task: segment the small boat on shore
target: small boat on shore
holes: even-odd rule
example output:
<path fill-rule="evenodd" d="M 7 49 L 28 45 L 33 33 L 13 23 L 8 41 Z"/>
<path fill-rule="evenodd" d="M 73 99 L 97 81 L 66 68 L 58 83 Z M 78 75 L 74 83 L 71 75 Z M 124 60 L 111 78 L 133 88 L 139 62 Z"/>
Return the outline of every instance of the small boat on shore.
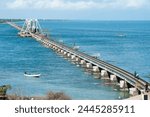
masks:
<path fill-rule="evenodd" d="M 29 77 L 40 77 L 42 75 L 40 74 L 30 74 L 26 72 L 25 71 L 24 76 Z"/>

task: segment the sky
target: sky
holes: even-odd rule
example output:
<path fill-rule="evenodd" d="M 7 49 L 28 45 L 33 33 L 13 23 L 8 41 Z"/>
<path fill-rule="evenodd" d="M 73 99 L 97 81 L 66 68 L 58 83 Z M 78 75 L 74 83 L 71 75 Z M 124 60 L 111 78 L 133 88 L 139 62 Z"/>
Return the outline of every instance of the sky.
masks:
<path fill-rule="evenodd" d="M 0 0 L 0 19 L 3 18 L 23 18 L 52 19 L 69 19 L 90 20 L 150 20 L 150 0 Z"/>

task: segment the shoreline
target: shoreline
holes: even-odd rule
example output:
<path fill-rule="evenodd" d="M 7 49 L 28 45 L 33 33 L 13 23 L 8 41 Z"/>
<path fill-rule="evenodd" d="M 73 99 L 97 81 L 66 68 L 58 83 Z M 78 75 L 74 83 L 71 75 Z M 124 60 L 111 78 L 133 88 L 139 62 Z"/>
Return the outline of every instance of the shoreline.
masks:
<path fill-rule="evenodd" d="M 22 96 L 15 94 L 8 95 L 10 94 L 2 95 L 0 96 L 0 100 L 71 100 L 71 98 L 69 96 L 62 92 L 54 92 L 50 91 L 44 96 Z"/>

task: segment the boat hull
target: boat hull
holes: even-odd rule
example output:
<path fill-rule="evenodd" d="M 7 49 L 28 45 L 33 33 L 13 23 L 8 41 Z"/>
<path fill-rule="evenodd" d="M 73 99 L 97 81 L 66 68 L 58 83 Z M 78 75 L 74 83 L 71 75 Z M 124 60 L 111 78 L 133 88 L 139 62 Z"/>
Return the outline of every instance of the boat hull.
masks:
<path fill-rule="evenodd" d="M 29 77 L 40 77 L 41 74 L 24 74 L 24 76 Z"/>

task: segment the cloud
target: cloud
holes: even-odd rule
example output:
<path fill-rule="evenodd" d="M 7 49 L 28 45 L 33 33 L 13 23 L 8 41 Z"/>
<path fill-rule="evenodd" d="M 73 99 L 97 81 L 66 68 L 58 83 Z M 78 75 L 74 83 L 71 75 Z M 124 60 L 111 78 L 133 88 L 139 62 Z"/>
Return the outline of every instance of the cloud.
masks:
<path fill-rule="evenodd" d="M 6 3 L 6 7 L 10 9 L 42 9 L 46 9 L 63 10 L 78 10 L 95 9 L 100 9 L 107 8 L 105 9 L 116 8 L 120 8 L 124 9 L 129 8 L 141 8 L 147 6 L 149 4 L 150 6 L 150 1 L 148 0 L 15 0 L 11 1 L 10 3 L 10 1 Z"/>
<path fill-rule="evenodd" d="M 127 0 L 126 2 L 126 6 L 129 7 L 137 8 L 145 6 L 149 1 L 147 0 Z"/>

